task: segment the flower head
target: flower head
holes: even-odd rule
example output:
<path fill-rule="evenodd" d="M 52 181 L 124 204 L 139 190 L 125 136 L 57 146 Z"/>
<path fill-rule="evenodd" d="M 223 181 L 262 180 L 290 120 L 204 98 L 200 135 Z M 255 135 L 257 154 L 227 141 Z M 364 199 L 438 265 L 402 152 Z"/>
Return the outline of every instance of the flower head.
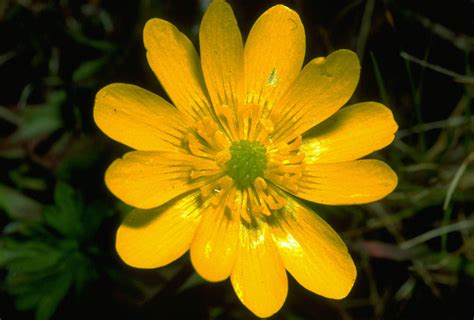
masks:
<path fill-rule="evenodd" d="M 287 294 L 287 271 L 305 288 L 325 297 L 339 299 L 347 295 L 355 281 L 356 269 L 344 243 L 331 227 L 295 197 L 330 205 L 357 204 L 375 201 L 389 194 L 397 185 L 397 175 L 384 163 L 377 160 L 356 160 L 389 144 L 393 139 L 397 126 L 389 109 L 375 102 L 360 103 L 340 109 L 348 100 L 358 83 L 360 68 L 357 56 L 349 50 L 339 50 L 324 58 L 316 58 L 302 68 L 305 51 L 305 37 L 302 23 L 295 12 L 282 5 L 271 7 L 256 21 L 244 45 L 231 7 L 224 1 L 214 0 L 205 13 L 200 28 L 200 59 L 191 42 L 170 23 L 160 19 L 152 19 L 145 25 L 144 40 L 149 63 L 174 105 L 148 91 L 129 84 L 110 84 L 97 93 L 94 115 L 96 123 L 110 137 L 135 149 L 113 163 L 106 172 L 105 183 L 117 197 L 135 208 L 125 219 L 117 232 L 116 249 L 126 264 L 140 268 L 156 268 L 170 263 L 189 250 L 192 263 L 198 273 L 208 281 L 221 281 L 229 277 L 237 295 L 244 305 L 259 317 L 269 316 L 281 309 Z"/>

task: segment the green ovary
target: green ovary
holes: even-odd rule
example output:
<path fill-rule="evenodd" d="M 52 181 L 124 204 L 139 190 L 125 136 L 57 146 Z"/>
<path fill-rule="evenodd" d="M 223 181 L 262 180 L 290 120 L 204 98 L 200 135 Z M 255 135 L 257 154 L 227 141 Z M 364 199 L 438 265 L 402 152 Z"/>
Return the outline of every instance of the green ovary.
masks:
<path fill-rule="evenodd" d="M 262 144 L 256 141 L 240 140 L 233 143 L 230 148 L 231 159 L 226 163 L 228 174 L 234 181 L 238 188 L 245 188 L 249 186 L 254 182 L 256 178 L 262 176 L 267 166 L 266 149 Z"/>

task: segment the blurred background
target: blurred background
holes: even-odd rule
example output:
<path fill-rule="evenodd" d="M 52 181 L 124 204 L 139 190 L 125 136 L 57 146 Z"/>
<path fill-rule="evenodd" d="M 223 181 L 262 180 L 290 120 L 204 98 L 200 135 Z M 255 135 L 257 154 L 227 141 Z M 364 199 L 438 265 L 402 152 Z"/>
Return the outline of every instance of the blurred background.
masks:
<path fill-rule="evenodd" d="M 103 135 L 93 123 L 92 112 L 95 94 L 101 87 L 114 82 L 132 83 L 164 96 L 164 92 L 147 64 L 142 39 L 143 27 L 148 18 L 159 17 L 175 23 L 197 45 L 199 23 L 208 1 L 188 0 L 90 1 L 70 0 L 0 0 L 0 316 L 1 320 L 22 319 L 88 319 L 103 315 L 115 319 L 254 319 L 253 315 L 243 307 L 236 297 L 229 282 L 208 283 L 195 274 L 187 255 L 169 266 L 154 270 L 133 269 L 121 262 L 114 250 L 115 231 L 129 208 L 110 194 L 102 181 L 106 167 L 128 149 Z M 361 80 L 350 103 L 372 100 L 382 102 L 391 108 L 400 127 L 394 144 L 370 157 L 384 159 L 399 175 L 399 188 L 384 200 L 369 205 L 336 207 L 310 205 L 338 231 L 347 244 L 358 268 L 358 277 L 350 295 L 342 301 L 328 300 L 306 291 L 290 277 L 289 295 L 284 306 L 273 319 L 419 319 L 472 319 L 474 315 L 474 90 L 474 1 L 348 0 L 241 1 L 230 0 L 245 38 L 257 17 L 274 4 L 284 3 L 300 14 L 307 34 L 307 61 L 341 48 L 351 49 L 358 53 L 362 66 Z"/>

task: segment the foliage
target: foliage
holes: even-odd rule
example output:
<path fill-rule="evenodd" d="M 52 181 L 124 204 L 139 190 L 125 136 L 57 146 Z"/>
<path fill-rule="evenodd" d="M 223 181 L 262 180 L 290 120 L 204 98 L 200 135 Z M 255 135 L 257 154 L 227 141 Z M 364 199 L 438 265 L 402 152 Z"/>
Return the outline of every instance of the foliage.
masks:
<path fill-rule="evenodd" d="M 43 222 L 31 224 L 21 221 L 9 223 L 16 223 L 13 231 L 8 225 L 5 229 L 10 231 L 0 238 L 0 266 L 7 270 L 5 281 L 5 290 L 11 295 L 15 297 L 16 306 L 19 310 L 36 309 L 36 320 L 45 320 L 49 319 L 71 288 L 75 289 L 76 295 L 81 294 L 86 284 L 97 277 L 97 271 L 94 262 L 94 257 L 97 253 L 97 248 L 91 241 L 104 217 L 104 210 L 100 206 L 92 204 L 85 205 L 77 193 L 68 184 L 58 183 L 54 193 L 55 205 L 47 206 L 43 209 Z"/>

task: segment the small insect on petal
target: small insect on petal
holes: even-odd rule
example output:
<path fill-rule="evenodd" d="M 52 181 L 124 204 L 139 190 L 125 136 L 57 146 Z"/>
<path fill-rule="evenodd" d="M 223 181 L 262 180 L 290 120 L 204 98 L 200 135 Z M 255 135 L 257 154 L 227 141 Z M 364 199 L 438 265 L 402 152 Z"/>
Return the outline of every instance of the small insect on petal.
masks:
<path fill-rule="evenodd" d="M 277 71 L 276 68 L 273 68 L 267 80 L 267 85 L 272 87 L 277 85 L 278 81 Z"/>

